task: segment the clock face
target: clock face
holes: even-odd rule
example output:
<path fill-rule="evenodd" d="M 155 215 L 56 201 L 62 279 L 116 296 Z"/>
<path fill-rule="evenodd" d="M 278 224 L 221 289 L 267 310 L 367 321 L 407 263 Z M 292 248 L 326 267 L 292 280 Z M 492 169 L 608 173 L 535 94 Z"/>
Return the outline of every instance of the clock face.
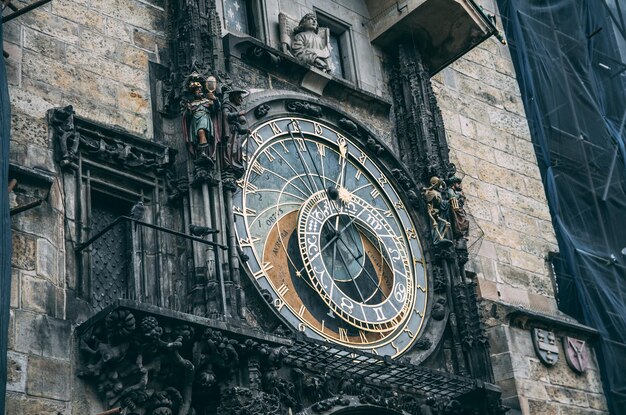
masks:
<path fill-rule="evenodd" d="M 300 118 L 285 117 L 271 120 L 257 126 L 245 142 L 247 170 L 234 197 L 237 236 L 241 250 L 248 256 L 247 267 L 260 289 L 268 291 L 278 312 L 293 326 L 308 336 L 361 349 L 380 355 L 399 356 L 416 340 L 423 326 L 427 303 L 427 280 L 421 246 L 412 220 L 396 188 L 377 163 L 363 151 L 356 141 L 323 122 Z"/>

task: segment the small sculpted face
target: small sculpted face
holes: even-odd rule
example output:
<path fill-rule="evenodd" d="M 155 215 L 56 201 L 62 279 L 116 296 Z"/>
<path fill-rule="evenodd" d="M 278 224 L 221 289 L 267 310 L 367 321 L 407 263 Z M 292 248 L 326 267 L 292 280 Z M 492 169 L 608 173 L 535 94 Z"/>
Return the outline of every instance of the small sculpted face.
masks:
<path fill-rule="evenodd" d="M 243 102 L 243 97 L 241 93 L 235 93 L 230 96 L 230 98 L 231 102 L 235 105 L 238 106 L 242 104 Z"/>
<path fill-rule="evenodd" d="M 303 28 L 308 31 L 317 31 L 318 29 L 318 25 L 317 18 L 313 16 L 310 16 L 305 20 L 303 24 Z"/>

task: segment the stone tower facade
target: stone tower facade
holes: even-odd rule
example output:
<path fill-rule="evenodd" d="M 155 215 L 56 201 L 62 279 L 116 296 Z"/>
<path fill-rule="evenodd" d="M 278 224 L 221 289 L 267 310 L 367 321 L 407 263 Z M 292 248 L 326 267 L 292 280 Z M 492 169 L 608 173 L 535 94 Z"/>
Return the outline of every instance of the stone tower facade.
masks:
<path fill-rule="evenodd" d="M 471 414 L 602 414 L 608 413 L 591 344 L 597 332 L 558 312 L 549 257 L 557 246 L 511 60 L 489 15 L 498 13 L 491 0 L 478 9 L 472 1 L 410 1 L 402 6 L 393 2 L 326 0 L 133 0 L 106 2 L 56 0 L 5 25 L 4 34 L 12 109 L 10 177 L 18 181 L 11 194 L 13 245 L 6 414 L 181 414 Z M 304 184 L 316 189 L 292 202 L 292 235 L 308 235 L 294 224 L 309 225 L 307 213 L 327 198 L 338 221 L 325 245 L 330 247 L 352 228 L 367 251 L 368 239 L 393 277 L 380 265 L 375 284 L 382 300 L 399 298 L 395 316 L 386 327 L 376 325 L 391 309 L 372 307 L 372 317 L 340 314 L 354 303 L 369 306 L 360 292 L 336 301 L 318 285 L 314 272 L 294 265 L 313 246 L 294 237 L 295 255 L 287 245 L 289 216 L 277 202 L 275 212 L 262 217 L 263 186 L 278 176 L 281 159 Z M 321 163 L 335 156 L 338 165 L 353 166 L 355 179 L 371 178 L 364 196 L 340 174 L 334 185 L 314 187 L 325 174 L 308 156 L 316 150 Z M 298 283 L 280 285 L 279 253 L 286 252 L 285 273 L 310 274 L 302 291 L 315 300 L 293 300 Z M 401 247 L 413 253 L 404 255 L 408 294 L 398 287 L 392 251 Z M 379 226 L 397 227 L 398 245 L 385 245 Z M 367 221 L 346 207 L 356 200 L 374 219 Z M 350 271 L 361 256 L 343 267 L 357 290 L 363 289 Z M 347 283 L 336 276 L 330 284 Z"/>

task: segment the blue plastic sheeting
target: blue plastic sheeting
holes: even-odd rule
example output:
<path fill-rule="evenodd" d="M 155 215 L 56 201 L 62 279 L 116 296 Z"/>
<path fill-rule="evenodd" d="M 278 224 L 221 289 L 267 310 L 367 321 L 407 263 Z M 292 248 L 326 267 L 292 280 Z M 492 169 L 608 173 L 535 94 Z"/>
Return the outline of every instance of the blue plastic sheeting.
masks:
<path fill-rule="evenodd" d="M 497 0 L 515 66 L 559 244 L 560 258 L 554 265 L 557 275 L 559 308 L 600 331 L 601 337 L 596 349 L 611 413 L 617 415 L 626 414 L 626 252 L 626 143 L 625 135 L 626 111 L 626 4 L 615 0 Z"/>
<path fill-rule="evenodd" d="M 0 413 L 4 413 L 6 384 L 8 331 L 10 302 L 11 271 L 10 266 L 11 262 L 11 231 L 9 213 L 8 188 L 9 148 L 10 132 L 10 106 L 6 70 L 4 58 L 0 58 Z M 2 24 L 0 20 L 0 45 L 3 45 Z"/>

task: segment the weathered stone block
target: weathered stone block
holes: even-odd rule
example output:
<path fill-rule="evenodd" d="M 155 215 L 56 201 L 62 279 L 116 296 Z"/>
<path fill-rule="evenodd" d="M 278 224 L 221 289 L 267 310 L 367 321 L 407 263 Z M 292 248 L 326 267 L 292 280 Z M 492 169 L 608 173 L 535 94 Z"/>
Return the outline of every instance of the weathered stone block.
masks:
<path fill-rule="evenodd" d="M 541 294 L 529 293 L 529 298 L 531 309 L 550 314 L 556 313 L 558 307 L 553 295 L 547 294 Z"/>
<path fill-rule="evenodd" d="M 39 396 L 53 399 L 68 400 L 70 395 L 70 368 L 70 363 L 67 361 L 46 358 L 30 355 L 28 359 L 27 391 L 29 395 Z"/>
<path fill-rule="evenodd" d="M 11 118 L 12 137 L 23 137 L 24 139 L 19 141 L 27 142 L 45 147 L 49 146 L 49 141 L 47 125 L 44 119 L 35 118 L 26 114 L 16 111 L 12 111 Z"/>
<path fill-rule="evenodd" d="M 56 309 L 57 301 L 57 288 L 48 281 L 37 278 L 32 278 L 26 275 L 24 275 L 22 279 L 22 284 L 21 297 L 23 309 L 56 317 L 57 315 Z"/>
<path fill-rule="evenodd" d="M 536 200 L 512 191 L 503 188 L 498 190 L 499 201 L 503 206 L 526 213 L 529 215 L 546 220 L 551 220 L 550 214 L 547 205 Z"/>
<path fill-rule="evenodd" d="M 121 62 L 129 66 L 145 71 L 147 71 L 149 58 L 150 55 L 155 56 L 147 52 L 146 51 L 125 43 L 120 43 L 118 48 L 119 58 Z"/>
<path fill-rule="evenodd" d="M 545 383 L 549 383 L 549 369 L 536 358 L 528 358 L 529 372 L 529 378 L 533 380 L 539 381 Z"/>
<path fill-rule="evenodd" d="M 24 29 L 24 48 L 43 56 L 63 61 L 65 53 L 65 44 L 54 37 L 26 27 Z"/>
<path fill-rule="evenodd" d="M 497 284 L 491 281 L 484 279 L 478 279 L 478 294 L 480 298 L 486 299 L 497 300 L 499 299 L 498 290 Z"/>
<path fill-rule="evenodd" d="M 589 392 L 598 393 L 602 393 L 602 386 L 598 371 L 587 369 L 583 374 L 579 375 L 572 371 L 564 361 L 556 365 L 550 373 L 550 380 L 552 384 L 567 387 L 572 387 Z M 560 347 L 559 353 L 563 354 L 563 349 Z M 558 346 L 561 346 L 560 341 Z"/>
<path fill-rule="evenodd" d="M 20 393 L 10 392 L 7 395 L 6 415 L 71 415 L 69 403 L 39 398 L 30 397 Z"/>
<path fill-rule="evenodd" d="M 549 403 L 544 400 L 540 400 L 528 399 L 529 410 L 529 414 L 536 415 L 559 415 L 559 405 L 553 403 Z"/>
<path fill-rule="evenodd" d="M 117 89 L 117 100 L 119 108 L 122 110 L 137 114 L 142 114 L 149 116 L 151 109 L 151 103 L 149 99 L 149 94 L 141 90 L 138 90 L 134 88 L 123 85 L 119 85 Z"/>
<path fill-rule="evenodd" d="M 15 310 L 15 337 L 13 349 L 19 352 L 28 353 L 59 359 L 68 359 L 70 354 L 71 328 L 70 322 L 43 315 L 34 314 L 30 312 L 19 310 Z"/>
<path fill-rule="evenodd" d="M 525 192 L 525 188 L 524 177 L 519 174 L 515 171 L 504 167 L 499 166 L 490 162 L 482 160 L 478 164 L 479 173 L 478 178 L 483 181 L 514 192 L 519 193 Z"/>
<path fill-rule="evenodd" d="M 20 295 L 20 285 L 21 281 L 20 276 L 20 271 L 12 267 L 11 281 L 11 285 L 10 308 L 20 308 L 20 303 L 19 299 Z"/>
<path fill-rule="evenodd" d="M 522 396 L 526 397 L 530 399 L 542 399 L 546 401 L 548 400 L 548 395 L 546 391 L 546 387 L 542 383 L 531 380 L 517 379 L 518 392 Z"/>
<path fill-rule="evenodd" d="M 603 411 L 608 411 L 607 403 L 606 401 L 606 397 L 602 394 L 594 394 L 588 393 L 587 396 L 587 400 L 589 404 L 590 408 L 591 408 Z"/>
<path fill-rule="evenodd" d="M 6 385 L 7 391 L 25 392 L 26 388 L 27 359 L 26 355 L 13 352 L 9 350 L 7 353 L 7 381 Z"/>
<path fill-rule="evenodd" d="M 516 250 L 512 250 L 510 253 L 511 261 L 511 265 L 515 267 L 535 273 L 540 274 L 547 274 L 547 268 L 546 261 L 544 256 L 539 256 Z M 548 253 L 545 251 L 544 255 Z"/>
<path fill-rule="evenodd" d="M 74 44 L 78 43 L 78 25 L 62 17 L 56 16 L 50 13 L 50 10 L 45 8 L 41 8 L 32 11 L 22 16 L 21 19 L 26 27 L 31 27 L 48 35 L 53 36 L 57 39 L 65 43 Z"/>
<path fill-rule="evenodd" d="M 52 4 L 52 13 L 79 24 L 103 32 L 105 27 L 105 18 L 104 16 L 89 9 L 88 8 L 78 4 L 73 0 L 55 0 Z"/>
<path fill-rule="evenodd" d="M 34 237 L 18 232 L 12 232 L 12 257 L 11 263 L 13 267 L 25 270 L 35 270 L 36 252 L 36 241 Z"/>
<path fill-rule="evenodd" d="M 494 355 L 492 353 L 491 360 L 494 372 L 494 378 L 497 382 L 506 379 L 515 378 L 515 371 L 513 367 L 512 361 L 511 354 L 507 352 Z"/>
<path fill-rule="evenodd" d="M 45 148 L 38 145 L 27 145 L 27 166 L 31 167 L 36 168 L 50 172 L 54 172 L 54 164 L 53 153 L 51 149 Z"/>
<path fill-rule="evenodd" d="M 480 267 L 481 277 L 489 281 L 496 282 L 501 282 L 501 278 L 499 276 L 496 265 L 496 261 L 490 258 L 484 257 L 477 257 L 480 261 Z"/>
<path fill-rule="evenodd" d="M 523 306 L 528 307 L 529 303 L 528 294 L 527 290 L 513 287 L 507 284 L 498 284 L 498 290 L 500 298 L 503 302 L 510 304 Z"/>
<path fill-rule="evenodd" d="M 116 58 L 116 51 L 121 42 L 118 40 L 93 30 L 81 27 L 80 32 L 81 37 L 80 42 L 80 48 L 87 50 L 112 59 Z"/>
<path fill-rule="evenodd" d="M 105 26 L 106 34 L 109 36 L 124 42 L 131 42 L 131 29 L 124 21 L 108 17 L 106 20 Z"/>
<path fill-rule="evenodd" d="M 559 405 L 560 415 L 602 415 L 606 413 L 598 411 L 592 409 L 577 407 L 575 406 Z"/>
<path fill-rule="evenodd" d="M 554 401 L 566 404 L 584 407 L 588 407 L 587 394 L 583 392 L 572 389 L 567 388 L 550 386 L 546 386 L 546 390 L 551 401 Z"/>
<path fill-rule="evenodd" d="M 510 327 L 509 331 L 510 339 L 511 351 L 519 355 L 530 357 L 535 357 L 535 353 L 534 348 L 532 341 L 530 332 L 526 330 L 521 329 L 514 327 Z"/>
<path fill-rule="evenodd" d="M 57 265 L 57 253 L 58 249 L 47 240 L 48 239 L 40 238 L 37 241 L 37 274 L 52 281 L 57 282 L 59 279 Z"/>

